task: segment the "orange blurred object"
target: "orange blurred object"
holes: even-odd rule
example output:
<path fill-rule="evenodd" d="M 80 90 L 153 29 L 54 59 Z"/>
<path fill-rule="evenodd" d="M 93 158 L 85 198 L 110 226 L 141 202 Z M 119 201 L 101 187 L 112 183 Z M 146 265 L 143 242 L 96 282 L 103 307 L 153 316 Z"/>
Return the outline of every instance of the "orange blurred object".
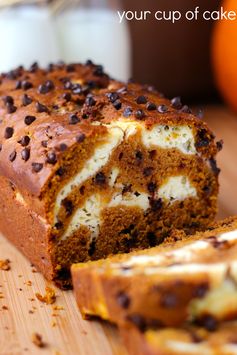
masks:
<path fill-rule="evenodd" d="M 230 20 L 222 20 L 216 23 L 213 35 L 212 50 L 212 60 L 214 68 L 214 72 L 217 84 L 224 98 L 229 105 L 237 112 L 237 19 L 232 21 Z M 223 5 L 224 9 L 228 11 L 235 11 L 237 15 L 237 0 L 224 0 Z"/>

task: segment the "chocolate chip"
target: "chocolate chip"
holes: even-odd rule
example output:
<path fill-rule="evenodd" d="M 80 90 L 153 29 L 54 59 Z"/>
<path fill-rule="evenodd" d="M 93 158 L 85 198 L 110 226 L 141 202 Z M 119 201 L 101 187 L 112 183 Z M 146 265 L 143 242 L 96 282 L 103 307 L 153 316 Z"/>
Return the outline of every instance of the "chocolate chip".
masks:
<path fill-rule="evenodd" d="M 6 127 L 4 137 L 7 139 L 11 138 L 13 136 L 14 132 L 14 131 L 13 127 Z"/>
<path fill-rule="evenodd" d="M 59 147 L 60 151 L 66 151 L 68 147 L 67 146 L 65 143 L 61 143 Z"/>
<path fill-rule="evenodd" d="M 86 60 L 85 64 L 86 66 L 90 66 L 93 65 L 93 61 L 89 59 L 87 60 Z"/>
<path fill-rule="evenodd" d="M 74 207 L 72 201 L 67 199 L 66 197 L 62 202 L 63 205 L 66 211 L 67 216 L 70 216 L 72 214 Z"/>
<path fill-rule="evenodd" d="M 21 89 L 22 85 L 22 83 L 19 79 L 16 83 L 15 88 L 15 90 L 17 90 Z"/>
<path fill-rule="evenodd" d="M 32 103 L 33 100 L 26 94 L 24 94 L 22 98 L 22 104 L 25 106 L 27 106 Z"/>
<path fill-rule="evenodd" d="M 26 91 L 32 88 L 33 86 L 34 85 L 30 82 L 25 80 L 23 81 L 22 82 L 22 89 Z"/>
<path fill-rule="evenodd" d="M 64 93 L 62 97 L 62 98 L 68 102 L 71 100 L 71 94 L 67 92 L 68 93 Z"/>
<path fill-rule="evenodd" d="M 153 211 L 157 211 L 161 209 L 163 204 L 162 201 L 162 199 L 161 198 L 157 199 L 150 198 L 149 201 L 150 206 L 152 210 Z"/>
<path fill-rule="evenodd" d="M 202 129 L 197 132 L 197 140 L 195 144 L 196 149 L 197 148 L 206 147 L 210 144 L 210 139 L 208 135 L 208 133 L 206 129 Z"/>
<path fill-rule="evenodd" d="M 196 321 L 196 324 L 199 326 L 203 327 L 209 331 L 211 332 L 216 330 L 218 326 L 218 321 L 213 316 L 206 314 L 208 315 L 204 315 Z"/>
<path fill-rule="evenodd" d="M 25 162 L 26 161 L 30 158 L 30 149 L 28 148 L 24 148 L 21 153 L 22 158 Z"/>
<path fill-rule="evenodd" d="M 14 104 L 14 100 L 13 97 L 12 97 L 8 95 L 4 97 L 3 100 L 5 104 L 9 104 L 13 105 Z"/>
<path fill-rule="evenodd" d="M 62 176 L 64 175 L 65 171 L 61 166 L 56 172 L 56 175 L 61 177 Z"/>
<path fill-rule="evenodd" d="M 168 107 L 167 106 L 162 104 L 163 105 L 159 105 L 157 108 L 157 111 L 160 113 L 164 113 L 168 111 Z"/>
<path fill-rule="evenodd" d="M 214 174 L 217 175 L 219 174 L 221 170 L 217 167 L 217 163 L 215 159 L 213 159 L 213 158 L 209 160 L 211 168 Z"/>
<path fill-rule="evenodd" d="M 126 107 L 123 112 L 123 116 L 126 117 L 127 117 L 131 116 L 132 112 L 132 111 L 131 107 Z"/>
<path fill-rule="evenodd" d="M 57 160 L 56 154 L 53 152 L 49 152 L 48 154 L 47 152 L 46 161 L 47 163 L 55 165 L 53 164 L 56 164 Z"/>
<path fill-rule="evenodd" d="M 116 101 L 120 98 L 119 97 L 118 93 L 114 92 L 110 92 L 112 93 L 108 93 L 107 96 L 109 98 L 110 102 L 114 103 Z"/>
<path fill-rule="evenodd" d="M 43 140 L 42 142 L 41 140 L 41 145 L 45 148 L 47 148 L 48 144 L 48 141 L 47 140 Z"/>
<path fill-rule="evenodd" d="M 221 141 L 216 142 L 216 146 L 218 151 L 221 151 L 223 147 L 223 140 L 219 140 Z"/>
<path fill-rule="evenodd" d="M 188 113 L 192 113 L 191 109 L 186 105 L 185 105 L 181 108 L 180 112 Z"/>
<path fill-rule="evenodd" d="M 17 107 L 12 104 L 8 103 L 6 104 L 7 112 L 10 114 L 16 112 L 17 108 Z"/>
<path fill-rule="evenodd" d="M 103 76 L 104 75 L 103 66 L 101 65 L 97 65 L 95 70 L 93 71 L 93 75 L 98 76 Z"/>
<path fill-rule="evenodd" d="M 129 308 L 131 301 L 129 297 L 125 292 L 122 291 L 118 293 L 116 297 L 117 301 L 117 302 L 122 308 L 127 309 Z"/>
<path fill-rule="evenodd" d="M 145 320 L 141 315 L 137 314 L 131 314 L 127 316 L 127 320 L 134 324 L 140 331 L 144 332 L 146 328 L 146 324 Z"/>
<path fill-rule="evenodd" d="M 174 97 L 171 101 L 171 106 L 176 109 L 181 109 L 182 107 L 181 98 L 179 97 Z"/>
<path fill-rule="evenodd" d="M 71 114 L 69 117 L 69 124 L 72 124 L 73 125 L 78 123 L 79 121 L 79 119 L 77 115 L 75 114 Z"/>
<path fill-rule="evenodd" d="M 66 67 L 66 71 L 69 72 L 75 72 L 75 69 L 76 71 L 75 65 L 71 64 L 68 64 Z"/>
<path fill-rule="evenodd" d="M 41 163 L 32 163 L 32 170 L 37 173 L 41 171 L 43 167 L 43 164 Z"/>
<path fill-rule="evenodd" d="M 138 119 L 143 119 L 145 116 L 145 112 L 143 110 L 139 109 L 140 110 L 135 111 L 135 117 Z"/>
<path fill-rule="evenodd" d="M 84 133 L 80 133 L 80 134 L 76 136 L 76 141 L 79 143 L 83 142 L 85 139 L 85 134 Z"/>
<path fill-rule="evenodd" d="M 143 158 L 143 155 L 141 151 L 136 151 L 135 155 L 136 159 L 136 160 L 140 162 Z"/>
<path fill-rule="evenodd" d="M 146 167 L 143 171 L 144 176 L 148 176 L 152 175 L 154 169 L 152 168 L 154 167 Z"/>
<path fill-rule="evenodd" d="M 73 94 L 77 94 L 77 95 L 82 93 L 82 86 L 78 83 L 76 84 L 71 84 L 71 87 L 70 87 L 73 93 Z"/>
<path fill-rule="evenodd" d="M 156 104 L 151 102 L 148 102 L 146 106 L 147 110 L 150 111 L 156 110 L 157 108 Z"/>
<path fill-rule="evenodd" d="M 23 146 L 27 146 L 28 145 L 30 141 L 30 137 L 26 135 L 27 136 L 23 136 L 18 142 L 19 143 Z"/>
<path fill-rule="evenodd" d="M 137 104 L 146 104 L 147 102 L 147 98 L 143 95 L 139 96 L 138 96 L 136 100 Z"/>
<path fill-rule="evenodd" d="M 36 117 L 35 116 L 31 116 L 29 115 L 25 117 L 24 121 L 26 125 L 31 125 L 36 119 Z"/>
<path fill-rule="evenodd" d="M 199 298 L 203 298 L 205 296 L 209 289 L 209 286 L 207 282 L 206 283 L 202 283 L 196 287 L 194 291 L 193 296 Z"/>
<path fill-rule="evenodd" d="M 63 223 L 60 221 L 59 221 L 54 225 L 57 230 L 59 230 L 63 228 Z"/>
<path fill-rule="evenodd" d="M 106 178 L 103 172 L 100 172 L 96 174 L 95 179 L 96 184 L 102 185 L 106 182 Z"/>
<path fill-rule="evenodd" d="M 147 239 L 150 247 L 153 247 L 157 245 L 157 238 L 155 234 L 156 233 L 150 232 L 148 232 L 147 235 Z"/>
<path fill-rule="evenodd" d="M 69 78 L 68 80 L 64 81 L 64 88 L 68 90 L 71 89 L 73 84 L 71 82 Z"/>
<path fill-rule="evenodd" d="M 38 90 L 40 94 L 46 94 L 53 90 L 55 88 L 54 84 L 51 80 L 47 80 L 46 82 L 40 85 L 39 84 Z"/>
<path fill-rule="evenodd" d="M 88 95 L 85 101 L 85 104 L 90 107 L 95 105 L 96 103 L 95 99 L 92 97 L 94 96 Z"/>
<path fill-rule="evenodd" d="M 173 308 L 177 306 L 178 302 L 177 296 L 173 293 L 166 293 L 168 294 L 164 294 L 161 299 L 160 303 L 162 307 L 169 308 Z"/>
<path fill-rule="evenodd" d="M 32 73 L 35 73 L 39 68 L 39 66 L 37 62 L 34 62 L 30 67 L 29 71 Z"/>
<path fill-rule="evenodd" d="M 36 102 L 36 108 L 37 112 L 41 113 L 46 112 L 48 112 L 49 111 L 47 107 L 44 105 L 38 102 Z"/>
<path fill-rule="evenodd" d="M 11 163 L 12 162 L 16 159 L 17 154 L 15 150 L 9 155 L 9 159 Z"/>
<path fill-rule="evenodd" d="M 157 184 L 153 182 L 149 182 L 151 183 L 148 183 L 147 188 L 150 193 L 154 193 L 157 187 Z"/>
<path fill-rule="evenodd" d="M 117 100 L 113 103 L 114 108 L 117 110 L 121 109 L 122 105 L 121 101 L 119 99 Z"/>

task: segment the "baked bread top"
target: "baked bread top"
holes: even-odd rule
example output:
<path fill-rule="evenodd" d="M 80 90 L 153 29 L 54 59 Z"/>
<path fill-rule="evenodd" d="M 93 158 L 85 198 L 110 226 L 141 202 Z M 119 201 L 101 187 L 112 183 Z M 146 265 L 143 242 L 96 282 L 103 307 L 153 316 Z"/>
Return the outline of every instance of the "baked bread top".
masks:
<path fill-rule="evenodd" d="M 40 69 L 35 62 L 28 71 L 21 67 L 1 75 L 0 80 L 0 174 L 4 175 L 21 190 L 39 196 L 45 184 L 60 168 L 60 160 L 67 155 L 71 148 L 95 135 L 103 134 L 107 130 L 107 126 L 114 121 L 129 121 L 136 122 L 149 128 L 156 124 L 167 126 L 171 125 L 188 126 L 193 130 L 195 141 L 195 152 L 210 161 L 211 167 L 215 173 L 219 172 L 215 162 L 215 155 L 222 144 L 215 144 L 213 135 L 204 122 L 192 114 L 188 107 L 182 105 L 179 98 L 175 98 L 171 101 L 166 99 L 152 87 L 133 83 L 125 84 L 114 80 L 104 73 L 102 66 L 95 65 L 89 60 L 85 65 L 79 64 L 52 64 L 46 69 Z"/>

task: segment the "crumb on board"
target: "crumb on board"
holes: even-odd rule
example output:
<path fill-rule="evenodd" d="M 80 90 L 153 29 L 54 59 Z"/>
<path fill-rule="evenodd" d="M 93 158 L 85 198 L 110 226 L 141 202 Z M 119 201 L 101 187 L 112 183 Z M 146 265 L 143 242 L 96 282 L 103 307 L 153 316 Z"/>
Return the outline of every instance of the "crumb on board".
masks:
<path fill-rule="evenodd" d="M 56 297 L 55 290 L 50 287 L 47 286 L 45 289 L 46 292 L 45 295 L 40 295 L 42 294 L 38 293 L 35 294 L 38 300 L 44 303 L 48 304 L 52 304 L 56 301 Z"/>
<path fill-rule="evenodd" d="M 32 286 L 32 281 L 29 280 L 24 283 L 24 284 L 28 286 Z"/>
<path fill-rule="evenodd" d="M 38 347 L 42 348 L 46 346 L 45 342 L 43 340 L 41 335 L 35 332 L 36 333 L 33 333 L 31 338 L 33 343 Z"/>
<path fill-rule="evenodd" d="M 0 270 L 7 271 L 9 271 L 11 268 L 10 264 L 10 260 L 8 259 L 4 259 L 6 260 L 0 260 Z"/>
<path fill-rule="evenodd" d="M 59 305 L 55 305 L 51 308 L 55 311 L 59 310 L 57 311 L 61 310 L 64 310 L 64 307 Z"/>
<path fill-rule="evenodd" d="M 3 305 L 2 308 L 2 310 L 8 310 L 9 308 L 5 305 Z"/>

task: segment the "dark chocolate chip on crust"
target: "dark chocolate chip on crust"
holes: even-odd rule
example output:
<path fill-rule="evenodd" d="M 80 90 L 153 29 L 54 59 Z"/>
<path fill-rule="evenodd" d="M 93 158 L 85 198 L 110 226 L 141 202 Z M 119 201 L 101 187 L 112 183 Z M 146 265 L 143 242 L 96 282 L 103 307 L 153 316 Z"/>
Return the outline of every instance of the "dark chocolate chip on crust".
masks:
<path fill-rule="evenodd" d="M 30 89 L 34 86 L 33 85 L 31 82 L 24 80 L 21 85 L 23 90 L 25 90 L 25 91 Z"/>
<path fill-rule="evenodd" d="M 161 210 L 161 209 L 163 205 L 162 199 L 161 198 L 157 199 L 150 198 L 149 201 L 150 206 L 152 210 L 152 211 L 156 211 Z"/>
<path fill-rule="evenodd" d="M 204 282 L 196 286 L 193 292 L 193 296 L 199 298 L 203 298 L 205 296 L 209 289 L 209 285 L 208 282 Z"/>
<path fill-rule="evenodd" d="M 30 142 L 30 137 L 26 135 L 27 136 L 24 136 L 17 142 L 23 146 L 27 146 Z"/>
<path fill-rule="evenodd" d="M 157 111 L 160 113 L 166 113 L 168 111 L 168 107 L 165 105 L 160 105 L 157 107 Z"/>
<path fill-rule="evenodd" d="M 218 320 L 212 316 L 207 314 L 205 315 L 204 315 L 200 318 L 195 321 L 195 323 L 199 326 L 203 327 L 209 331 L 215 331 L 218 327 Z"/>
<path fill-rule="evenodd" d="M 7 95 L 7 96 L 4 97 L 3 100 L 5 104 L 9 104 L 13 105 L 14 104 L 14 100 L 12 96 Z"/>
<path fill-rule="evenodd" d="M 17 154 L 15 150 L 9 155 L 9 159 L 11 163 L 12 162 L 16 159 Z"/>
<path fill-rule="evenodd" d="M 85 139 L 85 134 L 84 133 L 80 133 L 80 134 L 76 136 L 76 140 L 78 143 L 82 143 Z"/>
<path fill-rule="evenodd" d="M 65 143 L 61 143 L 59 146 L 60 151 L 66 151 L 68 147 Z"/>
<path fill-rule="evenodd" d="M 146 106 L 146 109 L 149 111 L 153 111 L 157 109 L 157 107 L 155 103 L 149 102 L 148 102 Z"/>
<path fill-rule="evenodd" d="M 24 148 L 21 153 L 21 156 L 24 161 L 27 161 L 30 157 L 30 149 L 28 148 Z"/>
<path fill-rule="evenodd" d="M 26 94 L 24 94 L 22 98 L 22 102 L 23 106 L 27 106 L 32 103 L 33 100 Z"/>
<path fill-rule="evenodd" d="M 131 314 L 127 316 L 127 320 L 131 322 L 134 325 L 141 331 L 144 332 L 146 328 L 146 323 L 144 317 L 139 314 Z"/>
<path fill-rule="evenodd" d="M 79 119 L 77 115 L 75 114 L 71 114 L 69 117 L 69 124 L 73 124 L 73 125 L 78 123 L 79 121 Z"/>
<path fill-rule="evenodd" d="M 160 301 L 161 306 L 167 308 L 173 308 L 177 306 L 178 304 L 178 299 L 175 293 L 167 293 L 163 295 Z"/>
<path fill-rule="evenodd" d="M 6 127 L 4 135 L 5 138 L 8 139 L 12 137 L 14 133 L 14 131 L 13 127 Z"/>
<path fill-rule="evenodd" d="M 157 187 L 157 184 L 153 182 L 149 182 L 151 183 L 148 183 L 147 188 L 150 193 L 154 193 Z"/>
<path fill-rule="evenodd" d="M 49 111 L 48 108 L 44 105 L 38 102 L 36 102 L 36 108 L 37 112 L 41 113 L 46 112 L 47 113 Z"/>
<path fill-rule="evenodd" d="M 25 117 L 24 121 L 26 125 L 30 125 L 31 124 L 36 120 L 36 117 L 34 116 L 29 115 Z"/>
<path fill-rule="evenodd" d="M 132 112 L 132 111 L 131 107 L 126 107 L 123 111 L 123 115 L 124 117 L 128 117 L 131 116 Z"/>
<path fill-rule="evenodd" d="M 182 107 L 181 98 L 179 97 L 174 97 L 171 101 L 171 106 L 176 109 L 181 109 Z"/>
<path fill-rule="evenodd" d="M 6 104 L 7 112 L 10 114 L 16 112 L 17 108 L 15 105 L 8 103 Z"/>
<path fill-rule="evenodd" d="M 145 116 L 145 112 L 143 110 L 139 109 L 140 110 L 135 111 L 135 117 L 138 119 L 143 119 Z"/>
<path fill-rule="evenodd" d="M 53 165 L 56 164 L 57 160 L 57 156 L 56 156 L 55 152 L 49 152 L 48 154 L 47 152 L 46 161 L 46 162 Z"/>
<path fill-rule="evenodd" d="M 122 104 L 120 100 L 119 99 L 117 100 L 113 103 L 113 105 L 116 110 L 120 110 L 122 106 Z"/>
<path fill-rule="evenodd" d="M 123 291 L 122 291 L 118 293 L 116 297 L 117 301 L 117 302 L 121 307 L 125 309 L 129 308 L 131 301 L 129 296 Z"/>
<path fill-rule="evenodd" d="M 146 104 L 147 102 L 147 98 L 143 95 L 141 95 L 137 97 L 136 100 L 137 104 Z"/>
<path fill-rule="evenodd" d="M 145 169 L 144 167 L 143 174 L 143 175 L 147 177 L 148 176 L 152 175 L 154 168 L 152 167 L 146 167 Z"/>
<path fill-rule="evenodd" d="M 32 165 L 32 170 L 37 173 L 41 171 L 43 167 L 43 165 L 44 164 L 40 163 L 33 162 Z"/>

